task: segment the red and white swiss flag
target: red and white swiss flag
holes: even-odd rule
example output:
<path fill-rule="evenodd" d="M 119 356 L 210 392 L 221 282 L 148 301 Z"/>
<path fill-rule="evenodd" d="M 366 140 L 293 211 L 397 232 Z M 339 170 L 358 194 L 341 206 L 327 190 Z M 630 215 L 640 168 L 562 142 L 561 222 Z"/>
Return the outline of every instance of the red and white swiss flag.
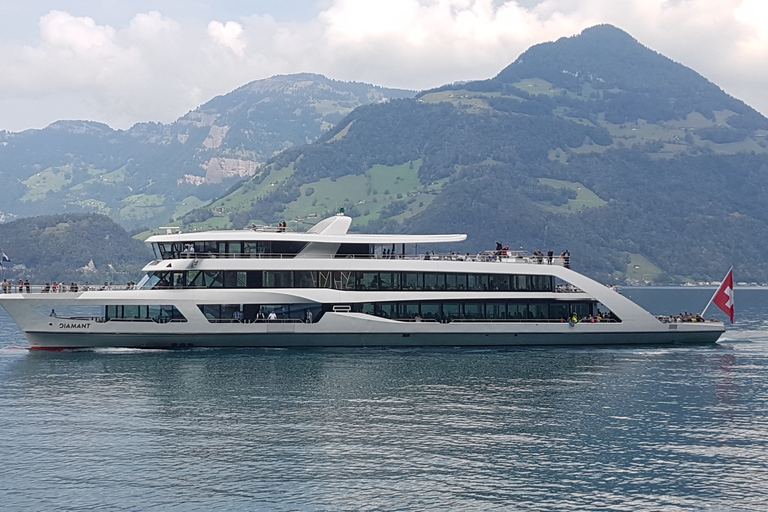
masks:
<path fill-rule="evenodd" d="M 714 303 L 729 316 L 731 323 L 734 323 L 734 291 L 732 271 L 731 269 L 722 282 L 713 299 Z"/>

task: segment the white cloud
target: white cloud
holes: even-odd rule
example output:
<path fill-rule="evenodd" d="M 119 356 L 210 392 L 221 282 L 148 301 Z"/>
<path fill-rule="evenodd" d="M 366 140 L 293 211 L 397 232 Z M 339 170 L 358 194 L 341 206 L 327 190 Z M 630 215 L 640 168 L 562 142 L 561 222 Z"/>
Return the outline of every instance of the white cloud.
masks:
<path fill-rule="evenodd" d="M 75 17 L 65 12 L 54 10 L 41 18 L 40 23 L 41 36 L 44 41 L 55 47 L 70 50 L 75 53 L 83 53 L 91 51 L 108 51 L 112 47 L 115 31 L 112 27 L 104 26 L 98 26 L 92 18 L 86 17 Z"/>
<path fill-rule="evenodd" d="M 0 128 L 18 130 L 32 126 L 39 127 L 57 119 L 76 117 L 101 121 L 122 129 L 138 121 L 156 120 L 169 122 L 214 96 L 229 91 L 249 81 L 281 73 L 318 72 L 334 78 L 416 89 L 427 88 L 458 80 L 491 78 L 531 45 L 571 35 L 597 23 L 611 23 L 630 33 L 645 45 L 693 69 L 763 112 L 768 114 L 768 99 L 764 94 L 768 78 L 768 2 L 762 0 L 538 0 L 323 0 L 324 10 L 307 22 L 276 21 L 270 14 L 245 12 L 239 17 L 223 14 L 224 21 L 168 17 L 156 11 L 135 14 L 123 24 L 101 24 L 95 19 L 56 10 L 44 13 L 39 22 L 37 40 L 26 45 L 3 43 L 0 35 Z"/>
<path fill-rule="evenodd" d="M 246 48 L 246 44 L 242 37 L 243 35 L 243 26 L 239 23 L 233 21 L 229 21 L 225 24 L 217 21 L 211 21 L 208 25 L 208 34 L 212 40 L 225 47 L 228 48 L 238 56 L 242 57 Z"/>
<path fill-rule="evenodd" d="M 129 31 L 137 37 L 149 40 L 163 33 L 174 34 L 179 32 L 181 28 L 179 24 L 175 21 L 165 17 L 158 11 L 152 11 L 148 13 L 142 13 L 136 14 L 134 18 L 130 21 L 129 27 Z"/>

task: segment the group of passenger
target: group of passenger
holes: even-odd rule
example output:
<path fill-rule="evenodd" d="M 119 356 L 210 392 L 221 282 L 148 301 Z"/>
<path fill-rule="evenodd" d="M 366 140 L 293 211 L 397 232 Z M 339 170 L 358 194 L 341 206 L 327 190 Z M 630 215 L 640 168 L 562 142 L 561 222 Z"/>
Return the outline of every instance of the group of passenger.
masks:
<path fill-rule="evenodd" d="M 567 322 L 574 326 L 577 323 L 590 323 L 609 322 L 613 322 L 618 321 L 614 314 L 610 311 L 604 312 L 598 310 L 596 315 L 589 315 L 583 316 L 579 318 L 578 314 L 574 312 L 569 318 L 563 319 L 562 318 L 561 322 Z"/>
<path fill-rule="evenodd" d="M 657 318 L 664 323 L 673 323 L 696 322 L 704 322 L 708 321 L 698 313 L 694 314 L 686 312 L 684 312 L 677 315 L 671 316 L 658 316 Z M 718 320 L 712 318 L 710 321 L 714 322 Z"/>
<path fill-rule="evenodd" d="M 546 263 L 551 265 L 554 261 L 554 251 L 550 248 L 545 255 L 541 250 L 534 251 L 534 262 L 541 264 Z M 562 263 L 565 268 L 570 268 L 570 253 L 567 249 L 559 255 L 559 259 L 562 260 Z"/>
<path fill-rule="evenodd" d="M 42 291 L 44 293 L 53 293 L 68 292 L 76 292 L 80 291 L 80 287 L 77 282 L 71 282 L 68 286 L 63 282 L 59 283 L 54 281 L 53 283 L 45 282 Z M 87 288 L 87 282 L 86 284 L 86 290 Z"/>
<path fill-rule="evenodd" d="M 54 282 L 44 282 L 39 291 L 43 293 L 52 293 L 87 291 L 89 288 L 87 281 L 84 286 L 80 286 L 77 282 L 66 283 L 53 281 Z M 1 286 L 2 293 L 8 294 L 16 292 L 19 293 L 31 293 L 32 287 L 28 279 L 19 279 L 17 284 L 7 279 L 3 279 Z"/>
<path fill-rule="evenodd" d="M 31 286 L 28 280 L 19 279 L 18 284 L 14 284 L 12 280 L 3 279 L 2 284 L 2 293 L 8 294 L 13 293 L 15 286 L 17 293 L 22 293 L 26 291 L 26 293 L 31 293 Z"/>
<path fill-rule="evenodd" d="M 285 220 L 284 220 L 278 223 L 278 232 L 286 232 L 287 228 L 287 224 Z"/>
<path fill-rule="evenodd" d="M 504 246 L 500 242 L 496 242 L 496 247 L 494 251 L 479 252 L 474 256 L 467 252 L 463 254 L 459 251 L 452 251 L 448 254 L 436 254 L 434 250 L 425 252 L 423 259 L 428 260 L 432 259 L 454 261 L 471 261 L 482 262 L 501 261 L 502 258 L 511 257 L 509 246 Z M 539 250 L 535 250 L 530 261 L 540 264 L 554 264 L 555 255 L 553 250 L 550 248 L 546 254 Z M 560 254 L 559 258 L 565 268 L 570 268 L 570 253 L 567 249 Z M 391 251 L 385 249 L 380 256 L 384 259 L 394 257 Z"/>
<path fill-rule="evenodd" d="M 69 284 L 54 281 L 50 282 L 45 281 L 39 291 L 43 293 L 52 293 L 73 292 L 97 290 L 109 290 L 113 289 L 112 285 L 108 282 L 104 282 L 101 286 L 98 285 L 92 286 L 86 281 L 84 285 L 80 285 L 77 281 Z M 8 279 L 3 279 L 1 289 L 3 293 L 31 293 L 32 286 L 28 280 L 19 279 L 18 284 Z M 124 289 L 128 290 L 136 289 L 136 283 L 132 281 L 128 281 Z M 166 287 L 170 287 L 166 280 Z"/>
<path fill-rule="evenodd" d="M 239 323 L 266 322 L 273 322 L 278 320 L 278 316 L 275 310 L 272 310 L 266 315 L 263 309 L 259 308 L 254 318 L 250 319 L 245 319 L 242 311 L 238 309 L 233 312 L 232 316 L 232 320 Z M 313 323 L 313 313 L 308 309 L 305 314 L 304 323 Z"/>

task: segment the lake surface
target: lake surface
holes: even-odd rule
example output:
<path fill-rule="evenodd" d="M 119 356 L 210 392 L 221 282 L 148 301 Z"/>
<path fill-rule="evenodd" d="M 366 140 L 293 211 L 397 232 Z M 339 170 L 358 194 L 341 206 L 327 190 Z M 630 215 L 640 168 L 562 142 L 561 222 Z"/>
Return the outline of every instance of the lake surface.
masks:
<path fill-rule="evenodd" d="M 768 510 L 768 289 L 736 289 L 737 322 L 716 345 L 688 347 L 632 347 L 445 349 L 208 350 L 172 351 L 106 350 L 62 352 L 27 352 L 23 336 L 0 308 L 0 508 L 7 510 L 480 510 Z M 700 311 L 714 289 L 639 289 L 625 289 L 623 293 L 656 314 Z M 706 316 L 724 317 L 711 308 Z"/>

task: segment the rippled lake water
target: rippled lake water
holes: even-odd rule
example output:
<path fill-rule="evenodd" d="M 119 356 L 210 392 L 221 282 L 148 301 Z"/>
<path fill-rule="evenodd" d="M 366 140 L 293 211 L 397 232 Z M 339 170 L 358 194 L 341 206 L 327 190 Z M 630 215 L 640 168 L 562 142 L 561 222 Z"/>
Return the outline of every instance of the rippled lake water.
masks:
<path fill-rule="evenodd" d="M 617 510 L 768 510 L 768 290 L 737 290 L 737 322 L 717 345 L 689 347 L 591 347 L 577 348 L 241 350 L 27 352 L 24 338 L 0 308 L 0 508 L 10 510 Z M 626 289 L 624 293 L 654 312 L 667 314 L 702 309 L 713 290 Z"/>

